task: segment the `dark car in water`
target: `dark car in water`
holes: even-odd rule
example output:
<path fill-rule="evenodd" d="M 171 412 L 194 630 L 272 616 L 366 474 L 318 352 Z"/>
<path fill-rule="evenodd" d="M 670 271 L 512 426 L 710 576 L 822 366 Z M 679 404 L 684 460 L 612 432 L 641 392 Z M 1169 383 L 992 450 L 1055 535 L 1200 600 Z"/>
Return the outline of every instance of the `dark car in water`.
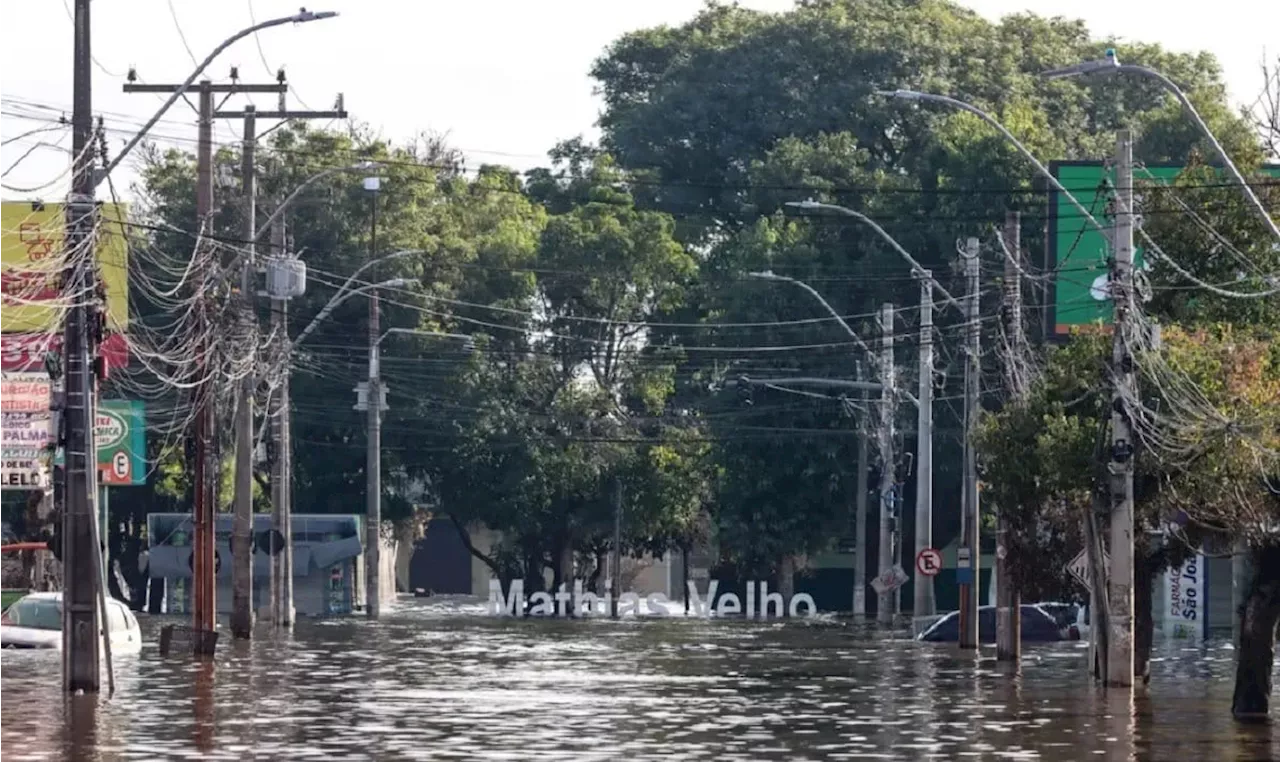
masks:
<path fill-rule="evenodd" d="M 1021 606 L 1021 641 L 1026 642 L 1055 642 L 1069 639 L 1069 634 L 1055 617 L 1034 604 L 1025 604 Z M 953 611 L 944 615 L 920 634 L 918 640 L 929 642 L 959 642 L 959 612 Z M 996 640 L 996 606 L 981 606 L 979 610 L 979 641 L 985 644 L 994 644 Z"/>

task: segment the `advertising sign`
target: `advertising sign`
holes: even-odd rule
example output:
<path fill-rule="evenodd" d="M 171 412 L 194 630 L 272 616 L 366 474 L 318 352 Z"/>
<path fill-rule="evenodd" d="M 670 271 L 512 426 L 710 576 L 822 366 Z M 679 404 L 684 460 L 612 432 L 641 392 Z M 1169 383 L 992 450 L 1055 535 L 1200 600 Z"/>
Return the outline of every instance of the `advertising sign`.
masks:
<path fill-rule="evenodd" d="M 0 454 L 0 488 L 24 490 L 43 489 L 48 486 L 48 463 L 53 432 L 50 404 L 52 388 L 48 375 L 36 373 L 5 373 L 0 384 L 0 406 L 3 410 L 3 421 L 0 427 L 0 440 L 2 447 Z"/>
<path fill-rule="evenodd" d="M 1050 194 L 1049 212 L 1048 267 L 1055 274 L 1048 318 L 1054 336 L 1066 336 L 1075 328 L 1111 325 L 1113 310 L 1109 295 L 1107 258 L 1109 253 L 1108 238 L 1086 219 L 1066 195 L 1052 190 Z M 1050 172 L 1104 227 L 1112 222 L 1108 207 L 1113 195 L 1115 172 L 1097 161 L 1063 161 L 1050 163 Z M 1185 167 L 1148 165 L 1134 172 L 1135 184 L 1157 182 L 1172 184 Z M 1260 171 L 1280 180 L 1280 165 L 1264 165 Z M 1134 266 L 1143 267 L 1142 247 L 1138 244 L 1135 248 Z M 1224 184 L 1229 182 L 1228 175 L 1222 174 Z M 1164 209 L 1147 211 L 1165 213 Z"/>
<path fill-rule="evenodd" d="M 147 474 L 146 455 L 145 403 L 137 401 L 99 400 L 95 427 L 99 484 L 103 486 L 145 486 Z"/>
<path fill-rule="evenodd" d="M 49 334 L 59 332 L 62 308 L 56 304 L 60 297 L 62 272 L 66 262 L 63 239 L 66 223 L 63 204 L 35 202 L 4 202 L 0 207 L 2 230 L 0 237 L 0 293 L 4 309 L 3 333 Z M 109 332 L 122 332 L 128 321 L 128 259 L 124 223 L 127 219 L 125 205 L 101 204 L 97 240 L 97 259 L 105 291 Z"/>
<path fill-rule="evenodd" d="M 1180 566 L 1171 568 L 1165 572 L 1162 586 L 1165 605 L 1165 621 L 1164 632 L 1170 638 L 1184 640 L 1199 641 L 1203 639 L 1206 628 L 1206 611 L 1205 556 L 1196 553 Z"/>

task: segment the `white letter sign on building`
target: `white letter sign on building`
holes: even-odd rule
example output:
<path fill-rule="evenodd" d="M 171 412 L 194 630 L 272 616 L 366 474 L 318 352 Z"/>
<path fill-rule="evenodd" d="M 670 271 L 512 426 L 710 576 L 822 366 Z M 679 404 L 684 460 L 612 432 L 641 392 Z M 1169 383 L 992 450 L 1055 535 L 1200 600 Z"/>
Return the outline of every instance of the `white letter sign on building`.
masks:
<path fill-rule="evenodd" d="M 1169 568 L 1163 576 L 1162 584 L 1165 609 L 1164 633 L 1168 638 L 1198 642 L 1204 638 L 1206 627 L 1206 610 L 1205 557 L 1197 553 L 1186 560 L 1182 565 Z"/>

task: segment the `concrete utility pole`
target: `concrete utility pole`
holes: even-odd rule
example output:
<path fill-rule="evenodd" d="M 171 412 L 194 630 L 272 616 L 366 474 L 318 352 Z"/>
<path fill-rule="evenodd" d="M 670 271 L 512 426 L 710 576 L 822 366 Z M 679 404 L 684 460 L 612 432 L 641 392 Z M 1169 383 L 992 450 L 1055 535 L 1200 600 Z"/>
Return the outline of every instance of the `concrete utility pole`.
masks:
<path fill-rule="evenodd" d="M 367 488 L 366 541 L 366 614 L 369 619 L 379 619 L 381 607 L 380 557 L 381 521 L 380 504 L 381 480 L 380 451 L 382 404 L 383 397 L 380 384 L 379 345 L 381 337 L 379 300 L 376 288 L 369 291 L 369 315 L 368 320 L 369 344 L 367 428 L 367 461 L 366 466 Z M 380 178 L 372 177 L 365 180 L 365 189 L 371 193 L 371 238 L 369 258 L 371 262 L 376 261 L 377 247 L 377 194 L 380 188 Z M 371 276 L 376 283 L 376 265 Z"/>
<path fill-rule="evenodd" d="M 235 516 L 233 532 L 233 547 L 248 549 L 242 552 L 233 551 L 233 613 L 231 623 L 234 638 L 250 638 L 254 619 L 252 574 L 253 564 L 252 540 L 253 520 L 252 494 L 254 461 L 253 402 L 257 379 L 251 374 L 242 380 L 237 396 L 235 413 L 236 447 Z M 246 253 L 241 272 L 241 313 L 249 335 L 256 336 L 257 317 L 255 312 L 256 290 L 253 279 L 257 268 L 256 241 L 259 236 L 256 211 L 256 167 L 255 158 L 257 138 L 256 122 L 259 117 L 270 119 L 296 119 L 345 118 L 346 112 L 342 108 L 332 111 L 288 110 L 283 102 L 288 87 L 281 73 L 278 84 L 263 86 L 279 95 L 282 102 L 277 110 L 259 112 L 254 105 L 246 105 L 242 111 L 217 111 L 214 118 L 238 118 L 243 120 L 242 175 L 245 208 L 244 231 Z"/>
<path fill-rule="evenodd" d="M 614 488 L 614 528 L 611 555 L 612 587 L 610 601 L 611 614 L 612 618 L 618 618 L 618 599 L 623 591 L 621 579 L 621 536 L 623 501 L 623 486 L 620 479 L 615 479 Z"/>
<path fill-rule="evenodd" d="M 1010 356 L 1006 358 L 1006 384 L 1015 405 L 1020 403 L 1026 391 L 1019 371 L 1017 354 L 1024 348 L 1021 281 L 1020 216 L 1019 212 L 1009 212 L 1006 216 L 1004 239 L 1007 256 L 1004 261 L 1004 314 L 1006 339 Z M 1020 595 L 1013 582 L 1008 558 L 1009 530 L 1005 507 L 997 505 L 996 585 L 997 589 L 997 660 L 1020 662 Z"/>
<path fill-rule="evenodd" d="M 271 420 L 274 448 L 272 489 L 273 526 L 282 539 L 283 545 L 272 557 L 271 611 L 274 626 L 291 626 L 293 619 L 293 605 L 291 500 L 292 494 L 291 483 L 290 380 L 291 374 L 287 365 L 279 385 L 277 409 Z M 287 364 L 291 355 L 290 341 L 287 330 L 288 300 L 274 297 L 271 301 L 271 316 L 273 332 L 283 344 L 283 356 Z M 271 222 L 272 255 L 286 256 L 285 222 L 281 216 Z"/>
<path fill-rule="evenodd" d="M 961 649 L 976 649 L 979 643 L 980 571 L 980 519 L 975 448 L 974 443 L 980 406 L 981 357 L 980 352 L 980 281 L 979 240 L 971 237 L 967 239 L 963 254 L 967 285 L 967 308 L 966 341 L 964 476 L 962 533 L 960 542 L 957 573 L 960 584 L 960 622 L 959 645 Z"/>
<path fill-rule="evenodd" d="M 882 576 L 893 569 L 897 561 L 896 521 L 894 514 L 896 510 L 896 461 L 893 448 L 896 389 L 896 370 L 894 362 L 894 312 L 892 303 L 883 303 L 881 309 L 881 401 L 878 437 L 880 456 L 880 523 L 879 566 Z M 878 595 L 878 622 L 891 625 L 898 611 L 899 588 Z"/>
<path fill-rule="evenodd" d="M 95 376 L 94 361 L 103 318 L 85 295 L 94 292 L 97 281 L 95 236 L 97 211 L 92 150 L 88 150 L 93 140 L 90 0 L 76 0 L 74 15 L 73 100 L 73 178 L 67 213 L 65 243 L 67 266 L 63 291 L 72 301 L 64 327 L 65 389 L 62 414 L 65 458 L 62 523 L 64 573 L 64 613 L 62 625 L 62 676 L 65 691 L 95 693 L 100 689 L 100 650 L 98 603 L 94 582 L 97 559 L 95 531 L 96 462 L 92 434 L 95 417 Z"/>
<path fill-rule="evenodd" d="M 1108 647 L 1107 684 L 1117 686 L 1133 686 L 1133 597 L 1134 575 L 1133 546 L 1134 470 L 1134 446 L 1127 401 L 1137 394 L 1134 360 L 1128 350 L 1128 339 L 1134 335 L 1133 323 L 1136 304 L 1133 298 L 1133 192 L 1131 135 L 1126 129 L 1117 134 L 1116 165 L 1117 206 L 1115 216 L 1111 285 L 1114 313 L 1112 372 L 1114 380 L 1111 428 L 1111 454 L 1108 468 L 1111 479 L 1111 517 L 1110 540 L 1111 562 L 1107 591 L 1111 630 Z"/>
<path fill-rule="evenodd" d="M 235 404 L 235 484 L 232 547 L 233 579 L 233 609 L 230 623 L 233 637 L 247 639 L 251 637 L 254 619 L 253 600 L 253 513 L 252 496 L 254 460 L 253 455 L 253 401 L 257 375 L 251 373 L 240 381 Z M 256 350 L 256 321 L 253 309 L 253 277 L 255 264 L 256 208 L 256 108 L 251 105 L 246 107 L 243 120 L 242 165 L 243 222 L 245 255 L 242 263 L 239 300 L 243 327 Z"/>
<path fill-rule="evenodd" d="M 866 608 L 867 518 L 868 468 L 869 452 L 868 439 L 869 429 L 867 415 L 869 408 L 868 392 L 864 389 L 859 392 L 862 404 L 862 424 L 858 439 L 855 509 L 855 538 L 853 612 L 855 616 L 866 617 Z M 863 363 L 857 362 L 857 381 L 863 382 Z"/>
<path fill-rule="evenodd" d="M 933 423 L 932 407 L 933 395 L 933 280 L 931 271 L 925 269 L 919 273 L 920 285 L 920 320 L 916 474 L 915 548 L 916 556 L 922 551 L 932 547 L 932 485 Z M 935 603 L 933 577 L 922 574 L 918 568 L 914 568 L 914 588 L 913 617 L 930 616 L 935 613 Z"/>

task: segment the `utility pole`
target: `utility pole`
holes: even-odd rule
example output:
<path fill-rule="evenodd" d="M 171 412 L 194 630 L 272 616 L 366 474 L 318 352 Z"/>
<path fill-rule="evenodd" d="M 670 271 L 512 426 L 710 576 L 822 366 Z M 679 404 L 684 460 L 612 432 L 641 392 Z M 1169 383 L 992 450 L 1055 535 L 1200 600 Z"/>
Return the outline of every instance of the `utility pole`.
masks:
<path fill-rule="evenodd" d="M 894 515 L 896 508 L 896 462 L 893 450 L 896 389 L 894 355 L 894 313 L 892 303 L 883 303 L 881 309 L 881 403 L 878 433 L 880 460 L 879 566 L 882 577 L 896 565 L 896 531 Z M 892 624 L 898 608 L 899 589 L 895 588 L 878 595 L 878 621 L 883 624 Z"/>
<path fill-rule="evenodd" d="M 931 271 L 923 269 L 920 273 L 920 322 L 916 478 L 915 543 L 916 558 L 923 551 L 932 547 L 932 491 L 933 417 L 932 412 L 933 390 L 933 280 Z M 923 574 L 915 567 L 913 617 L 931 616 L 935 610 L 933 577 Z"/>
<path fill-rule="evenodd" d="M 1022 313 L 1020 227 L 1020 213 L 1008 212 L 1003 233 L 1006 255 L 1004 262 L 1004 314 L 1007 357 L 1005 362 L 1006 384 L 1012 398 L 1012 404 L 1021 404 L 1026 392 L 1019 369 L 1019 354 L 1025 346 Z M 1020 595 L 1013 582 L 1008 556 L 1010 533 L 1005 506 L 997 505 L 996 583 L 997 589 L 997 660 L 1020 662 Z"/>
<path fill-rule="evenodd" d="M 67 212 L 65 243 L 66 263 L 64 293 L 70 295 L 71 303 L 64 328 L 64 347 L 66 371 L 63 410 L 65 457 L 62 524 L 64 572 L 64 612 L 62 624 L 62 684 L 67 692 L 97 693 L 100 688 L 100 650 L 98 603 L 95 586 L 96 461 L 93 438 L 95 370 L 94 361 L 103 318 L 86 295 L 96 292 L 96 219 L 95 182 L 91 144 L 93 139 L 90 0 L 76 0 L 74 15 L 73 106 L 73 177 Z"/>
<path fill-rule="evenodd" d="M 277 398 L 277 407 L 271 418 L 273 448 L 272 471 L 272 526 L 283 538 L 283 548 L 273 550 L 271 561 L 271 604 L 272 622 L 275 627 L 290 624 L 292 603 L 290 578 L 291 570 L 286 562 L 286 555 L 291 547 L 291 527 L 288 519 L 287 506 L 290 475 L 288 456 L 289 450 L 288 425 L 290 416 L 289 386 L 291 349 L 287 329 L 287 316 L 288 300 L 279 298 L 271 298 L 271 320 L 273 333 L 283 345 L 281 353 L 284 365 Z M 283 217 L 279 217 L 270 224 L 271 250 L 273 256 L 285 256 L 285 226 Z"/>
<path fill-rule="evenodd" d="M 205 342 L 201 339 L 194 349 L 202 379 L 193 391 L 195 408 L 193 469 L 194 493 L 193 520 L 194 536 L 192 562 L 193 580 L 193 628 L 202 631 L 213 631 L 216 626 L 216 563 L 213 518 L 216 508 L 217 473 L 220 467 L 211 444 L 216 435 L 213 405 L 215 395 L 208 378 L 204 377 L 208 360 Z M 215 113 L 214 94 L 286 93 L 288 84 L 259 85 L 235 83 L 214 85 L 209 79 L 199 82 L 196 201 L 197 229 L 206 235 L 212 232 L 213 192 L 213 124 Z M 183 85 L 129 83 L 123 86 L 124 93 L 174 93 L 183 91 Z M 202 293 L 197 295 L 197 331 L 203 337 L 208 331 L 208 316 Z M 196 259 L 201 263 L 195 281 L 197 290 L 203 289 L 205 265 L 202 252 L 196 252 Z"/>
<path fill-rule="evenodd" d="M 366 611 L 368 619 L 377 619 L 380 615 L 380 540 L 381 515 L 380 511 L 381 473 L 380 460 L 382 397 L 379 362 L 380 324 L 379 296 L 376 289 L 370 289 L 368 322 L 369 346 L 367 426 L 367 462 L 366 466 L 367 488 L 366 543 Z M 365 187 L 371 194 L 371 239 L 369 257 L 372 263 L 377 255 L 377 196 L 381 179 L 374 177 L 365 179 Z M 372 282 L 377 283 L 377 268 L 375 264 L 370 276 Z"/>
<path fill-rule="evenodd" d="M 614 489 L 614 528 L 611 552 L 612 580 L 612 589 L 610 593 L 610 603 L 611 617 L 616 619 L 619 615 L 618 597 L 622 594 L 621 571 L 621 529 L 622 523 L 623 489 L 621 479 L 615 478 Z"/>
<path fill-rule="evenodd" d="M 244 234 L 246 254 L 241 273 L 241 312 L 247 335 L 256 338 L 257 316 L 255 310 L 257 291 L 255 287 L 257 226 L 256 203 L 256 119 L 334 119 L 347 117 L 339 96 L 338 108 L 331 111 L 289 110 L 284 102 L 287 85 L 282 71 L 275 85 L 233 85 L 237 92 L 264 92 L 278 94 L 280 101 L 277 110 L 258 111 L 255 105 L 246 105 L 242 111 L 216 111 L 214 118 L 243 119 L 242 175 L 245 204 Z M 257 377 L 251 374 L 244 379 L 237 393 L 236 414 L 236 488 L 233 545 L 251 549 L 244 553 L 234 553 L 232 630 L 235 637 L 250 638 L 253 619 L 252 544 L 253 517 L 252 496 L 254 454 L 252 409 Z M 290 568 L 289 576 L 277 575 L 272 579 L 271 607 L 274 624 L 290 624 L 292 620 L 291 529 L 278 511 L 289 499 L 288 455 L 281 455 L 280 447 L 287 439 L 277 436 L 275 465 L 286 467 L 273 482 L 273 516 L 276 530 L 289 539 L 280 551 Z M 278 241 L 276 224 L 271 225 L 273 249 L 270 256 L 280 256 L 284 253 L 283 224 L 281 220 Z M 278 435 L 288 431 L 288 422 L 273 421 L 273 431 Z M 287 375 L 286 369 L 282 409 L 288 418 Z M 278 328 L 287 343 L 283 320 L 286 307 L 282 306 Z M 278 554 L 272 558 L 272 573 L 280 572 L 281 560 Z M 276 302 L 281 300 L 272 299 L 272 320 L 276 320 Z M 283 492 L 277 492 L 277 486 L 283 486 Z"/>
<path fill-rule="evenodd" d="M 1133 334 L 1136 304 L 1133 298 L 1133 191 L 1131 134 L 1126 129 L 1117 134 L 1116 163 L 1117 208 L 1115 212 L 1111 289 L 1114 311 L 1112 373 L 1114 381 L 1111 428 L 1111 450 L 1108 467 L 1111 484 L 1110 570 L 1107 590 L 1111 631 L 1108 643 L 1107 685 L 1132 687 L 1133 683 L 1133 625 L 1134 549 L 1133 539 L 1134 477 L 1134 447 L 1127 402 L 1137 395 L 1134 360 L 1128 349 L 1128 341 Z"/>
<path fill-rule="evenodd" d="M 257 375 L 251 372 L 240 381 L 235 404 L 235 485 L 232 547 L 233 579 L 233 606 L 231 625 L 233 637 L 247 639 L 251 637 L 254 619 L 253 602 L 253 549 L 252 545 L 253 511 L 252 491 L 253 481 L 253 401 Z M 249 348 L 256 354 L 256 321 L 253 309 L 253 277 L 255 264 L 256 210 L 256 109 L 251 105 L 246 107 L 243 122 L 242 163 L 243 222 L 245 255 L 242 263 L 239 299 L 242 327 L 250 341 Z"/>
<path fill-rule="evenodd" d="M 855 538 L 853 612 L 855 616 L 865 617 L 866 611 L 867 516 L 869 428 L 867 416 L 869 409 L 868 392 L 864 388 L 860 393 L 862 405 L 862 424 L 858 439 L 855 509 Z M 863 382 L 863 367 L 860 360 L 857 365 L 857 381 Z"/>
<path fill-rule="evenodd" d="M 971 237 L 967 239 L 963 254 L 967 285 L 967 299 L 965 395 L 964 483 L 962 532 L 958 555 L 957 573 L 960 584 L 960 622 L 959 645 L 961 649 L 977 649 L 979 641 L 980 571 L 980 517 L 974 442 L 980 408 L 980 345 L 979 240 Z"/>

